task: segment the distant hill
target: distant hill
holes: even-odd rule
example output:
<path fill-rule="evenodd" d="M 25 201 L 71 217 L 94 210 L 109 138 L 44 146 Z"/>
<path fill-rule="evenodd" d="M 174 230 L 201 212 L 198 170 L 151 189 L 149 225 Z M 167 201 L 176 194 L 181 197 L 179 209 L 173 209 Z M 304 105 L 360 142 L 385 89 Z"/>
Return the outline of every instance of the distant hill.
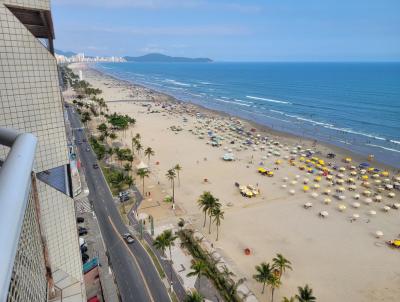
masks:
<path fill-rule="evenodd" d="M 62 55 L 66 57 L 71 57 L 76 55 L 78 53 L 75 53 L 71 51 L 64 51 L 55 49 L 55 53 L 59 55 Z"/>
<path fill-rule="evenodd" d="M 123 57 L 129 62 L 164 62 L 169 63 L 184 62 L 199 63 L 203 63 L 212 62 L 212 60 L 208 58 L 196 58 L 178 57 L 174 57 L 162 54 L 156 53 L 150 53 L 152 54 L 148 54 L 141 56 L 135 57 L 129 56 Z"/>

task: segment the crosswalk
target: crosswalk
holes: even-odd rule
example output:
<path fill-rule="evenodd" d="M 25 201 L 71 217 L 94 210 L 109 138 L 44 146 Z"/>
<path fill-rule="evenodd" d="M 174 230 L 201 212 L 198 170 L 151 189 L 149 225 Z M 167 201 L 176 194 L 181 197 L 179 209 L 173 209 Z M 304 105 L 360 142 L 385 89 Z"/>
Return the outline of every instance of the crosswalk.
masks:
<path fill-rule="evenodd" d="M 87 213 L 92 211 L 90 203 L 87 197 L 82 198 L 77 200 L 75 200 L 75 203 L 76 211 L 80 213 Z"/>

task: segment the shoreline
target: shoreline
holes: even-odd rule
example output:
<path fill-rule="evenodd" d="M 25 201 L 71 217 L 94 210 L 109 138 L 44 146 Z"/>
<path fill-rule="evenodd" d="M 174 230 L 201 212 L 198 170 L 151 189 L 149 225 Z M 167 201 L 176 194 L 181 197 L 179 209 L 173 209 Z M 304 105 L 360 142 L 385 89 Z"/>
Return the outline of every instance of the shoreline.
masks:
<path fill-rule="evenodd" d="M 166 97 L 166 101 L 177 104 L 189 104 L 194 107 L 197 107 L 201 111 L 216 115 L 222 117 L 234 118 L 245 122 L 249 127 L 257 129 L 260 132 L 264 132 L 280 138 L 294 140 L 304 144 L 305 141 L 308 145 L 313 145 L 313 140 L 307 136 L 303 136 L 300 134 L 295 134 L 282 130 L 278 130 L 266 125 L 260 124 L 260 123 L 219 110 L 208 108 L 190 101 L 186 101 L 180 100 L 174 96 L 162 91 L 159 91 L 152 87 L 148 87 L 142 84 L 120 78 L 116 76 L 100 70 L 93 67 L 93 64 L 85 63 L 84 66 L 92 71 L 109 78 L 123 83 L 129 86 L 138 87 L 151 91 L 156 94 L 162 95 Z M 349 156 L 359 163 L 368 162 L 368 157 L 364 155 L 337 145 L 316 139 L 317 146 L 322 146 L 324 149 L 332 151 L 336 154 L 345 154 Z M 378 160 L 374 160 L 372 164 L 381 170 L 386 170 L 395 173 L 400 170 L 400 161 L 398 167 L 394 165 L 382 162 Z M 138 100 L 132 100 L 133 103 Z"/>

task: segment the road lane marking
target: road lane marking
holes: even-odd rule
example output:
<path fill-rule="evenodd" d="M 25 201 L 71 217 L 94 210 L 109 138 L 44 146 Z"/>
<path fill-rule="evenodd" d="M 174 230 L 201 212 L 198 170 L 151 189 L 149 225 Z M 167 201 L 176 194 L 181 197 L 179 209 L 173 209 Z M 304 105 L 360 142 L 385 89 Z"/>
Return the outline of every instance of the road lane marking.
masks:
<path fill-rule="evenodd" d="M 108 216 L 109 222 L 110 220 L 111 225 L 118 237 L 123 243 L 126 247 L 128 251 L 132 257 L 136 264 L 139 270 L 139 272 L 144 282 L 144 284 L 145 286 L 151 301 L 154 302 L 155 302 L 152 295 L 145 278 L 140 266 L 135 256 L 127 244 L 118 231 L 112 220 L 110 216 Z"/>

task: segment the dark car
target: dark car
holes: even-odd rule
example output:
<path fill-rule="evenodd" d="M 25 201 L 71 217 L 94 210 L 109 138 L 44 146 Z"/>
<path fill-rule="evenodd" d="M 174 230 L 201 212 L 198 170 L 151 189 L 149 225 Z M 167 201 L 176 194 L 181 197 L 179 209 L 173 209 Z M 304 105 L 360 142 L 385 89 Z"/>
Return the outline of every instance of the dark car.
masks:
<path fill-rule="evenodd" d="M 134 240 L 133 236 L 129 233 L 126 233 L 122 235 L 122 236 L 127 243 L 130 244 L 134 242 Z"/>
<path fill-rule="evenodd" d="M 86 253 L 88 249 L 86 245 L 84 245 L 80 247 L 81 253 Z"/>
<path fill-rule="evenodd" d="M 96 169 L 100 168 L 99 167 L 97 163 L 95 163 L 94 165 L 93 163 L 93 168 Z"/>
<path fill-rule="evenodd" d="M 87 142 L 87 139 L 85 138 L 83 138 L 83 142 Z"/>
<path fill-rule="evenodd" d="M 79 227 L 78 230 L 79 236 L 82 236 L 87 234 L 88 233 L 87 229 L 83 227 Z"/>
<path fill-rule="evenodd" d="M 82 261 L 84 264 L 89 260 L 89 256 L 85 253 L 82 253 Z"/>
<path fill-rule="evenodd" d="M 77 223 L 83 223 L 84 222 L 84 218 L 82 217 L 77 217 Z"/>

